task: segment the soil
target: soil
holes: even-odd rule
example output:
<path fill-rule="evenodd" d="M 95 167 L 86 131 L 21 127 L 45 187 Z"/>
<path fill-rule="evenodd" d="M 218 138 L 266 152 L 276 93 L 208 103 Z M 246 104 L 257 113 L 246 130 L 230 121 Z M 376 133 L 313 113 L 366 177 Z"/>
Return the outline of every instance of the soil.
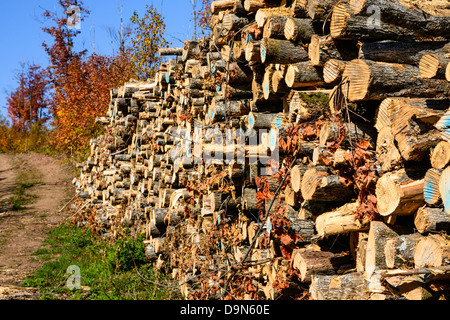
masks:
<path fill-rule="evenodd" d="M 32 299 L 37 297 L 37 289 L 19 287 L 26 277 L 31 274 L 41 266 L 42 262 L 32 256 L 42 245 L 48 232 L 55 227 L 65 218 L 59 211 L 70 198 L 73 193 L 72 178 L 70 171 L 59 161 L 52 157 L 38 154 L 0 154 L 0 299 Z M 16 211 L 9 211 L 5 203 L 12 197 L 17 186 L 16 178 L 19 174 L 32 176 L 38 182 L 25 192 L 33 196 L 33 202 Z"/>

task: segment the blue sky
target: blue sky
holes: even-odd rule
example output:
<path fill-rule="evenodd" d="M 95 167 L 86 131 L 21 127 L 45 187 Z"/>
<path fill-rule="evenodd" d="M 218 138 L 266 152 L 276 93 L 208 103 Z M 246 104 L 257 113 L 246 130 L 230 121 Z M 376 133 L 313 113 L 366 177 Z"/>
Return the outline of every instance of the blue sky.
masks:
<path fill-rule="evenodd" d="M 41 43 L 50 40 L 41 29 L 46 23 L 42 16 L 43 10 L 48 9 L 54 11 L 55 7 L 59 8 L 57 0 L 22 0 L 8 1 L 2 0 L 2 10 L 0 10 L 0 38 L 2 44 L 0 48 L 0 115 L 6 116 L 6 110 L 2 107 L 6 106 L 6 91 L 11 91 L 16 87 L 15 74 L 20 68 L 21 62 L 34 63 L 46 67 L 48 59 Z M 166 24 L 166 38 L 173 43 L 173 46 L 182 46 L 182 41 L 193 37 L 194 29 L 191 0 L 83 0 L 85 6 L 90 10 L 90 14 L 81 25 L 81 33 L 77 38 L 77 46 L 92 51 L 95 44 L 95 51 L 100 54 L 110 55 L 112 51 L 111 38 L 108 30 L 112 28 L 118 32 L 120 24 L 119 4 L 123 3 L 123 14 L 124 24 L 130 24 L 130 18 L 135 10 L 142 16 L 145 11 L 146 4 L 152 4 L 164 16 Z M 197 0 L 198 7 L 202 1 Z"/>

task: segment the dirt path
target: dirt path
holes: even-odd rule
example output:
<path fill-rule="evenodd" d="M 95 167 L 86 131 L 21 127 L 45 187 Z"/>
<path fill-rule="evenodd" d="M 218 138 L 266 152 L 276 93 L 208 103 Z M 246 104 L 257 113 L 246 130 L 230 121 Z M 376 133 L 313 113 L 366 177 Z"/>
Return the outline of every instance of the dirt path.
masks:
<path fill-rule="evenodd" d="M 18 287 L 25 277 L 41 266 L 41 262 L 31 256 L 41 245 L 45 239 L 47 232 L 61 221 L 63 217 L 57 212 L 71 196 L 71 174 L 58 161 L 51 157 L 37 154 L 28 154 L 10 155 L 0 154 L 0 205 L 0 227 L 0 300 L 13 296 L 29 295 L 35 291 L 25 290 Z M 14 191 L 17 187 L 17 177 L 21 177 L 31 175 L 38 182 L 25 192 L 34 196 L 33 204 L 26 205 L 21 210 L 2 212 L 1 207 L 5 208 L 5 202 L 14 195 Z"/>

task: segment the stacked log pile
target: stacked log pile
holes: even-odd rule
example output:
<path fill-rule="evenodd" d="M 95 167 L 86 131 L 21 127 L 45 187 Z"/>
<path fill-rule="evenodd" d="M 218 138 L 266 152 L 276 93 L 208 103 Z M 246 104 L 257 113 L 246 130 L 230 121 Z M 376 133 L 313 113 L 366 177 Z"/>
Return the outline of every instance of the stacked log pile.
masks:
<path fill-rule="evenodd" d="M 168 57 L 153 79 L 143 82 L 131 81 L 112 91 L 108 113 L 96 121 L 105 127 L 105 134 L 91 141 L 91 156 L 80 166 L 81 174 L 74 182 L 83 201 L 77 211 L 77 219 L 117 237 L 127 226 L 136 234 L 145 234 L 146 254 L 157 269 L 172 276 L 187 299 L 434 299 L 448 296 L 450 272 L 450 128 L 450 17 L 429 14 L 394 1 L 376 0 L 321 1 L 313 0 L 221 0 L 212 2 L 211 36 L 198 40 L 187 40 L 182 48 L 161 48 L 159 54 Z"/>

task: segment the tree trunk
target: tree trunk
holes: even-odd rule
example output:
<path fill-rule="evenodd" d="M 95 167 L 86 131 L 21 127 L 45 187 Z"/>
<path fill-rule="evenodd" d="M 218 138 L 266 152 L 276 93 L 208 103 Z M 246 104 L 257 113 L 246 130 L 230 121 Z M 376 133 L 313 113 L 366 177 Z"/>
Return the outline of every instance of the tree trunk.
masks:
<path fill-rule="evenodd" d="M 348 82 L 344 84 L 344 92 L 347 92 L 349 101 L 372 100 L 382 100 L 389 97 L 397 97 L 406 96 L 412 98 L 418 97 L 423 98 L 448 98 L 448 93 L 450 89 L 450 82 L 438 79 L 425 79 L 420 76 L 419 69 L 413 66 L 407 65 L 377 62 L 365 60 L 352 60 L 347 64 L 342 77 L 348 78 Z"/>
<path fill-rule="evenodd" d="M 358 15 L 352 15 L 349 9 L 344 5 L 341 4 L 334 7 L 330 27 L 330 33 L 333 38 L 345 40 L 373 41 L 382 40 L 395 40 L 399 41 L 404 40 L 415 40 L 415 34 L 412 30 L 386 23 L 382 23 L 381 27 L 377 26 L 375 19 L 373 24 L 370 24 L 371 21 L 366 16 Z"/>
<path fill-rule="evenodd" d="M 305 43 L 309 43 L 313 35 L 318 34 L 326 34 L 328 30 L 327 29 L 323 30 L 323 22 L 314 21 L 310 19 L 298 18 L 288 18 L 286 22 L 285 21 L 284 34 L 285 38 L 296 43 L 300 42 Z"/>
<path fill-rule="evenodd" d="M 363 273 L 359 272 L 354 272 L 343 275 L 313 275 L 309 291 L 313 300 L 369 300 L 369 294 L 366 288 Z"/>
<path fill-rule="evenodd" d="M 437 232 L 436 233 L 443 231 L 450 233 L 450 216 L 441 208 L 434 208 L 426 206 L 426 207 L 420 207 L 415 215 L 414 223 L 419 233 Z"/>
<path fill-rule="evenodd" d="M 358 48 L 356 42 L 341 41 L 333 39 L 330 35 L 322 36 L 316 35 L 311 36 L 311 41 L 308 47 L 308 51 L 309 57 L 313 66 L 319 66 L 323 67 L 328 60 L 332 59 L 349 61 L 358 58 Z"/>
<path fill-rule="evenodd" d="M 323 77 L 323 72 L 322 68 L 318 67 L 314 67 L 309 60 L 300 63 L 292 64 L 288 67 L 285 77 L 285 81 L 287 85 L 291 88 L 296 88 L 318 86 L 324 84 Z"/>
<path fill-rule="evenodd" d="M 441 174 L 439 185 L 439 189 L 441 197 L 446 213 L 450 215 L 450 166 L 447 166 Z"/>
<path fill-rule="evenodd" d="M 287 16 L 273 16 L 269 18 L 266 20 L 263 31 L 263 38 L 281 39 L 285 40 L 284 31 L 285 24 L 287 20 Z"/>
<path fill-rule="evenodd" d="M 399 268 L 403 266 L 411 265 L 414 261 L 414 249 L 417 243 L 422 237 L 421 235 L 416 233 L 416 234 L 401 235 L 397 237 L 390 238 L 385 241 L 385 249 L 386 264 L 387 268 Z"/>
<path fill-rule="evenodd" d="M 427 172 L 424 178 L 424 199 L 426 203 L 431 205 L 435 205 L 439 203 L 441 199 L 440 197 L 439 186 L 439 181 L 441 174 L 442 170 L 438 169 L 432 168 L 427 171 Z"/>
<path fill-rule="evenodd" d="M 450 143 L 446 141 L 440 141 L 433 150 L 430 159 L 432 167 L 438 169 L 442 169 L 446 167 L 450 162 Z"/>
<path fill-rule="evenodd" d="M 415 268 L 437 267 L 449 265 L 450 263 L 450 241 L 443 236 L 439 235 L 431 235 L 422 238 L 418 241 L 415 247 L 414 254 L 414 260 Z"/>
<path fill-rule="evenodd" d="M 376 270 L 382 270 L 387 268 L 386 262 L 385 249 L 385 245 L 386 241 L 390 238 L 396 237 L 399 235 L 397 233 L 382 222 L 378 221 L 372 221 L 370 225 L 370 229 L 367 242 L 365 269 L 366 280 L 369 280 Z"/>
<path fill-rule="evenodd" d="M 432 36 L 439 37 L 450 38 L 450 26 L 448 22 L 448 17 L 432 15 L 427 13 L 422 10 L 413 8 L 409 8 L 397 1 L 383 0 L 350 0 L 350 4 L 351 12 L 356 15 L 370 16 L 375 12 L 370 9 L 375 7 L 379 9 L 383 25 L 386 23 L 397 25 L 412 30 L 419 35 L 427 38 Z"/>
<path fill-rule="evenodd" d="M 321 251 L 316 251 L 301 249 L 295 249 L 292 255 L 292 266 L 300 272 L 302 282 L 311 282 L 311 277 L 314 275 L 331 275 L 335 274 L 341 266 L 350 264 L 352 259 L 350 255 L 340 254 L 336 254 L 331 252 Z"/>
<path fill-rule="evenodd" d="M 325 237 L 338 234 L 347 233 L 353 231 L 359 231 L 363 230 L 368 229 L 369 225 L 369 221 L 366 217 L 361 221 L 356 218 L 357 209 L 360 204 L 356 203 L 349 203 L 333 211 L 321 214 L 317 217 L 315 222 L 318 235 L 322 237 Z"/>
<path fill-rule="evenodd" d="M 360 59 L 403 64 L 408 64 L 418 66 L 421 59 L 424 55 L 437 51 L 445 53 L 445 52 L 450 53 L 450 43 L 446 41 L 414 41 L 408 42 L 386 41 L 379 42 L 364 42 L 360 47 Z"/>
<path fill-rule="evenodd" d="M 409 215 L 414 214 L 417 209 L 425 204 L 423 191 L 424 189 L 424 180 L 412 180 L 404 169 L 386 173 L 378 180 L 376 186 L 377 208 L 381 216 L 398 215 Z"/>
<path fill-rule="evenodd" d="M 273 63 L 284 64 L 290 64 L 302 61 L 308 60 L 308 54 L 304 47 L 300 45 L 294 45 L 291 41 L 268 38 L 263 38 L 260 49 L 261 57 L 261 62 L 267 64 Z"/>
<path fill-rule="evenodd" d="M 354 195 L 353 184 L 348 184 L 345 178 L 335 175 L 329 175 L 325 172 L 318 171 L 313 168 L 305 172 L 302 178 L 302 182 L 301 191 L 302 195 L 305 200 L 324 201 L 349 201 Z"/>

